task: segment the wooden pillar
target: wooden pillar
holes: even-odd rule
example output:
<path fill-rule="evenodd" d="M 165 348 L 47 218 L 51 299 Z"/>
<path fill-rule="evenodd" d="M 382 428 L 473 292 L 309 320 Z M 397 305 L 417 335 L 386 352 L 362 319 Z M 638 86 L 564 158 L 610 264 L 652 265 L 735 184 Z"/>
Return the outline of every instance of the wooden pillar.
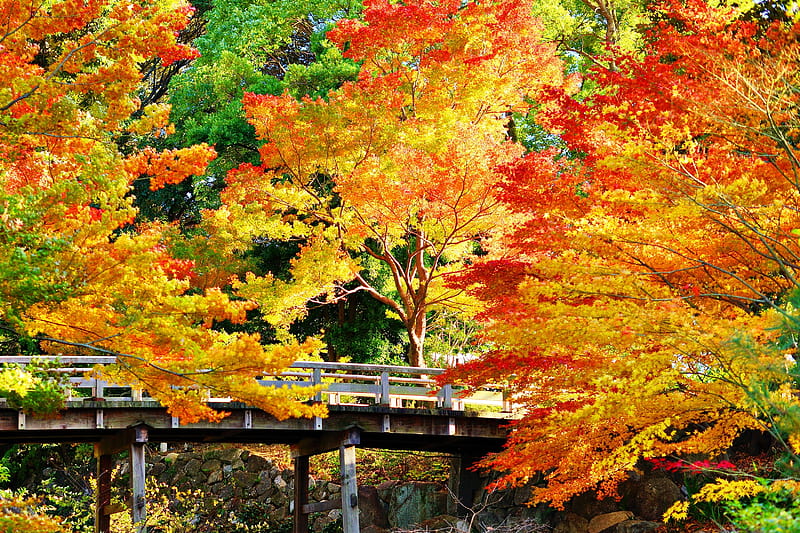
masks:
<path fill-rule="evenodd" d="M 360 429 L 354 427 L 341 432 L 320 432 L 318 437 L 304 439 L 291 447 L 295 466 L 294 515 L 293 533 L 308 533 L 308 514 L 315 512 L 323 512 L 335 509 L 342 509 L 343 533 L 359 533 L 358 490 L 356 476 L 356 462 L 355 449 L 360 443 Z M 340 456 L 340 469 L 342 477 L 341 490 L 341 498 L 310 504 L 308 502 L 309 456 L 336 450 L 338 447 Z"/>
<path fill-rule="evenodd" d="M 146 470 L 145 457 L 145 446 L 147 439 L 145 430 L 145 436 L 142 442 L 135 440 L 131 443 L 130 452 L 131 491 L 132 495 L 131 508 L 132 520 L 136 533 L 146 533 L 147 529 L 146 524 L 146 508 L 145 485 Z"/>
<path fill-rule="evenodd" d="M 145 446 L 148 441 L 148 427 L 140 425 L 109 436 L 95 444 L 94 452 L 98 462 L 97 485 L 97 505 L 95 525 L 95 533 L 107 533 L 110 529 L 110 514 L 117 511 L 110 508 L 110 495 L 112 464 L 112 455 L 128 449 L 130 457 L 131 487 L 132 493 L 131 510 L 135 533 L 146 533 L 145 466 Z"/>
<path fill-rule="evenodd" d="M 94 529 L 95 533 L 110 533 L 110 516 L 109 512 L 111 501 L 111 481 L 113 466 L 112 456 L 108 454 L 100 454 L 98 449 L 98 445 L 95 445 L 97 465 L 96 476 L 96 496 L 95 519 L 95 525 Z"/>
<path fill-rule="evenodd" d="M 341 488 L 342 500 L 343 533 L 359 533 L 358 489 L 356 475 L 356 464 L 355 445 L 345 442 L 343 442 L 339 449 L 340 459 L 340 469 L 342 480 Z"/>
<path fill-rule="evenodd" d="M 309 457 L 308 455 L 294 457 L 294 468 L 295 472 L 294 481 L 294 520 L 293 533 L 308 533 L 308 514 L 305 507 L 308 503 L 309 467 Z"/>

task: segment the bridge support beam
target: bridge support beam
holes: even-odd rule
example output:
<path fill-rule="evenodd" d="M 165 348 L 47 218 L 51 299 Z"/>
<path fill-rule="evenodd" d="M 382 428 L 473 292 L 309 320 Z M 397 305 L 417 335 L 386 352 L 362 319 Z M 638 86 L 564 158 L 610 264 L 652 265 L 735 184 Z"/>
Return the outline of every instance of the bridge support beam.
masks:
<path fill-rule="evenodd" d="M 131 486 L 132 500 L 130 505 L 135 533 L 146 533 L 145 464 L 144 448 L 148 440 L 148 428 L 144 426 L 137 426 L 106 438 L 94 444 L 94 453 L 97 460 L 97 482 L 95 520 L 95 533 L 110 533 L 110 515 L 121 510 L 111 505 L 111 486 L 113 466 L 113 455 L 125 451 L 129 452 Z"/>
<path fill-rule="evenodd" d="M 97 454 L 97 445 L 95 445 L 95 453 L 97 461 L 96 480 L 96 496 L 95 519 L 95 533 L 110 533 L 111 480 L 113 467 L 113 460 L 111 454 Z"/>
<path fill-rule="evenodd" d="M 145 452 L 145 445 L 147 441 L 147 436 L 146 427 L 143 441 L 135 440 L 131 443 L 129 457 L 130 461 L 131 497 L 132 499 L 131 504 L 132 522 L 135 528 L 136 533 L 146 533 L 146 502 L 145 483 L 146 475 Z"/>
<path fill-rule="evenodd" d="M 359 523 L 358 492 L 356 473 L 356 465 L 355 444 L 343 443 L 339 447 L 340 463 L 340 469 L 342 480 L 341 488 L 342 498 L 343 533 L 359 533 Z"/>
<path fill-rule="evenodd" d="M 308 488 L 309 482 L 309 455 L 300 456 L 294 457 L 294 513 L 293 533 L 308 533 L 308 514 L 305 508 L 308 504 L 308 500 L 309 492 Z"/>
<path fill-rule="evenodd" d="M 320 438 L 305 439 L 292 447 L 295 472 L 294 507 L 294 518 L 293 533 L 308 533 L 308 515 L 313 512 L 322 512 L 337 508 L 342 510 L 343 533 L 359 533 L 359 514 L 355 448 L 360 442 L 360 429 L 352 428 L 343 432 L 323 434 Z M 341 480 L 341 498 L 313 504 L 308 504 L 309 460 L 310 456 L 335 450 L 339 449 Z"/>

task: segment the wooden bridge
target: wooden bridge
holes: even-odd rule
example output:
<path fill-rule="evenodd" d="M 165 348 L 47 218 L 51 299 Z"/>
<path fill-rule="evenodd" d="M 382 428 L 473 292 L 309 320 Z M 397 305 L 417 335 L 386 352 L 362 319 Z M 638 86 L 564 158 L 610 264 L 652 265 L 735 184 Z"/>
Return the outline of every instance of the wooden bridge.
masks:
<path fill-rule="evenodd" d="M 279 443 L 291 445 L 295 468 L 294 532 L 308 532 L 308 514 L 338 508 L 342 509 L 344 533 L 359 532 L 355 447 L 434 451 L 452 454 L 462 466 L 454 470 L 454 484 L 461 504 L 469 506 L 477 483 L 476 474 L 466 468 L 484 454 L 500 449 L 507 435 L 506 425 L 513 417 L 511 405 L 498 388 L 479 391 L 463 397 L 452 385 L 436 386 L 434 379 L 443 369 L 298 361 L 283 375 L 258 381 L 264 386 L 300 385 L 305 386 L 324 385 L 315 400 L 326 403 L 330 414 L 324 418 L 279 420 L 258 409 L 224 398 L 209 398 L 208 405 L 231 414 L 220 422 L 182 424 L 144 391 L 118 386 L 90 377 L 93 365 L 114 364 L 115 357 L 66 356 L 58 358 L 58 372 L 67 373 L 74 390 L 59 418 L 36 418 L 10 406 L 0 398 L 0 442 L 26 443 L 67 442 L 94 442 L 98 485 L 95 532 L 109 532 L 111 477 L 114 453 L 129 451 L 133 500 L 130 507 L 138 531 L 146 531 L 145 475 L 144 446 L 149 442 L 194 442 Z M 342 490 L 341 499 L 315 504 L 308 504 L 309 456 L 339 449 Z M 0 357 L 1 364 L 30 364 L 32 357 Z"/>

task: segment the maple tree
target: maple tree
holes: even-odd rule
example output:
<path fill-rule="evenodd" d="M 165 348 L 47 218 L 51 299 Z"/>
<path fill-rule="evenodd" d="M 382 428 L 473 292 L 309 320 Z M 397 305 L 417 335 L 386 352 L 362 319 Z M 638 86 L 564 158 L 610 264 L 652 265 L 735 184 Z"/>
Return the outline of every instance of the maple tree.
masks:
<path fill-rule="evenodd" d="M 142 149 L 123 155 L 115 143 L 121 135 L 160 135 L 170 131 L 168 105 L 147 105 L 140 114 L 137 93 L 142 76 L 139 63 L 156 56 L 165 65 L 197 56 L 195 50 L 176 42 L 176 35 L 188 24 L 193 9 L 185 3 L 169 1 L 141 3 L 124 0 L 63 1 L 1 0 L 0 5 L 0 269 L 0 317 L 8 338 L 33 338 L 37 349 L 53 353 L 116 353 L 119 363 L 101 371 L 112 382 L 144 388 L 185 421 L 223 417 L 202 401 L 210 391 L 252 403 L 279 417 L 321 414 L 321 408 L 301 403 L 309 391 L 261 388 L 252 377 L 280 372 L 295 360 L 318 349 L 314 341 L 263 346 L 257 334 L 227 333 L 214 325 L 220 321 L 243 322 L 256 304 L 224 288 L 228 280 L 201 270 L 184 252 L 202 240 L 213 243 L 212 234 L 187 240 L 171 225 L 159 222 L 132 224 L 136 213 L 128 192 L 133 181 L 145 179 L 153 190 L 202 172 L 215 153 L 206 144 L 170 150 Z"/>
<path fill-rule="evenodd" d="M 207 10 L 194 16 L 203 20 L 204 33 L 192 41 L 202 55 L 171 80 L 169 95 L 170 119 L 175 125 L 175 134 L 156 140 L 156 146 L 169 147 L 189 146 L 203 142 L 213 145 L 218 155 L 203 174 L 152 192 L 144 182 L 135 184 L 136 203 L 141 219 L 176 220 L 188 234 L 201 218 L 201 209 L 217 207 L 226 171 L 245 162 L 258 163 L 260 142 L 242 110 L 243 92 L 279 94 L 286 90 L 297 97 L 325 95 L 346 80 L 354 80 L 360 67 L 354 61 L 342 57 L 342 51 L 324 37 L 336 18 L 358 16 L 360 3 L 323 0 L 312 2 L 294 0 L 217 2 Z M 402 323 L 385 315 L 382 304 L 359 293 L 350 293 L 330 305 L 309 306 L 307 315 L 292 324 L 292 334 L 299 337 L 318 336 L 325 342 L 324 357 L 333 361 L 345 355 L 355 361 L 402 361 Z M 288 261 L 297 251 L 297 243 L 261 239 L 253 244 L 232 274 L 250 270 L 258 274 L 269 272 L 280 278 L 287 275 Z M 205 264 L 204 268 L 218 271 L 230 264 L 229 256 L 216 255 L 206 247 L 196 247 L 191 256 Z M 272 335 L 272 327 L 253 312 L 245 327 L 250 331 L 259 331 L 266 337 Z"/>
<path fill-rule="evenodd" d="M 342 282 L 355 279 L 357 287 L 386 305 L 404 324 L 409 336 L 408 360 L 412 365 L 422 365 L 428 313 L 437 306 L 458 306 L 460 291 L 446 288 L 441 282 L 445 274 L 459 269 L 474 256 L 479 243 L 509 221 L 495 193 L 502 176 L 496 169 L 521 157 L 522 147 L 508 139 L 507 123 L 511 113 L 528 110 L 531 100 L 545 86 L 562 84 L 562 68 L 551 46 L 541 42 L 541 28 L 525 2 L 430 2 L 424 0 L 402 3 L 366 1 L 362 20 L 344 19 L 326 36 L 343 50 L 345 57 L 362 63 L 358 79 L 321 98 L 246 94 L 244 104 L 249 120 L 264 143 L 260 149 L 261 165 L 245 164 L 229 173 L 222 196 L 224 206 L 214 214 L 217 224 L 229 223 L 245 243 L 255 237 L 306 242 L 295 260 L 290 293 L 299 308 L 326 288 L 328 300 L 342 296 Z M 251 276 L 238 290 L 256 301 L 275 297 L 275 280 Z M 390 291 L 383 290 L 370 280 L 371 265 L 380 265 L 391 273 Z"/>
<path fill-rule="evenodd" d="M 795 351 L 798 244 L 798 61 L 800 27 L 789 17 L 771 23 L 741 18 L 736 10 L 699 1 L 664 3 L 647 35 L 644 54 L 615 54 L 613 68 L 604 69 L 601 57 L 590 77 L 599 89 L 582 101 L 554 89 L 536 119 L 565 142 L 572 155 L 552 149 L 532 153 L 510 167 L 502 196 L 511 210 L 528 219 L 497 241 L 488 258 L 458 281 L 488 304 L 484 317 L 488 335 L 498 349 L 452 373 L 469 383 L 506 381 L 527 414 L 515 427 L 507 449 L 485 463 L 506 473 L 506 481 L 520 484 L 542 473 L 548 484 L 534 489 L 534 499 L 561 506 L 575 494 L 595 489 L 600 496 L 611 495 L 643 458 L 722 453 L 744 429 L 772 430 L 791 454 L 799 451 Z"/>

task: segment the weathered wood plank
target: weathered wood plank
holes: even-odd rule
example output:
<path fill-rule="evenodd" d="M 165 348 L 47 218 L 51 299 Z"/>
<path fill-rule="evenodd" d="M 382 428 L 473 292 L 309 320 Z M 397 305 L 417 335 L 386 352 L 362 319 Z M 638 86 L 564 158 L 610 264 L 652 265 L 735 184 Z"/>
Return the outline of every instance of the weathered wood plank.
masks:
<path fill-rule="evenodd" d="M 329 370 L 344 370 L 350 372 L 373 372 L 378 373 L 385 372 L 403 374 L 438 375 L 444 372 L 444 369 L 436 368 L 414 367 L 387 365 L 376 365 L 353 363 L 344 363 L 338 362 L 334 363 L 310 361 L 299 361 L 293 364 L 289 368 L 305 368 L 312 369 L 317 368 Z"/>
<path fill-rule="evenodd" d="M 146 476 L 145 447 L 146 437 L 144 442 L 132 442 L 130 449 L 130 463 L 132 499 L 131 504 L 132 520 L 136 533 L 146 533 L 147 529 L 146 524 L 146 503 L 145 482 Z M 144 435 L 147 435 L 145 427 Z"/>
<path fill-rule="evenodd" d="M 117 359 L 115 356 L 63 356 L 42 355 L 38 356 L 0 356 L 0 364 L 29 364 L 32 360 L 49 361 L 57 360 L 62 363 L 67 364 L 83 364 L 87 365 L 104 364 L 115 364 Z"/>

